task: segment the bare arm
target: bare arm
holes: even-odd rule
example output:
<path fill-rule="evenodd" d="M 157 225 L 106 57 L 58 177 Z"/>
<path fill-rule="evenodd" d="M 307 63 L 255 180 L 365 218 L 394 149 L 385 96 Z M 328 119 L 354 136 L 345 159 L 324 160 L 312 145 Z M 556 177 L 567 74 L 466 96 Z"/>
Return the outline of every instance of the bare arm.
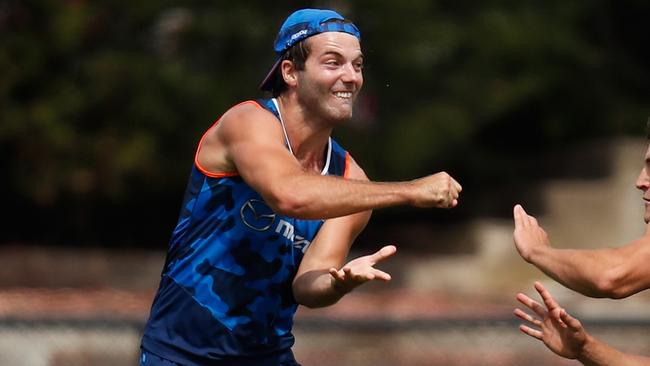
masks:
<path fill-rule="evenodd" d="M 461 186 L 446 173 L 439 173 L 416 180 L 405 182 L 384 183 L 345 179 L 306 172 L 284 146 L 284 139 L 282 131 L 274 116 L 267 111 L 249 104 L 236 107 L 225 114 L 218 127 L 208 132 L 197 159 L 205 166 L 216 171 L 237 171 L 248 184 L 261 194 L 274 211 L 294 217 L 308 219 L 337 217 L 378 208 L 407 204 L 419 207 L 455 207 Z"/>
<path fill-rule="evenodd" d="M 572 317 L 554 300 L 552 295 L 537 281 L 534 286 L 543 299 L 544 306 L 522 293 L 517 294 L 517 300 L 535 313 L 536 317 L 518 308 L 514 311 L 515 315 L 528 323 L 519 327 L 522 332 L 536 339 L 540 340 L 552 351 L 558 355 L 570 359 L 576 359 L 588 366 L 607 366 L 611 365 L 632 366 L 650 365 L 650 358 L 626 354 L 607 345 L 587 333 L 578 319 Z"/>
<path fill-rule="evenodd" d="M 614 365 L 629 366 L 646 366 L 650 365 L 650 358 L 636 355 L 627 354 L 620 351 L 595 338 L 588 334 L 587 333 L 586 341 L 581 352 L 576 359 L 588 366 Z M 567 323 L 572 324 L 572 319 L 579 323 L 577 320 L 572 318 L 565 312 L 563 318 Z M 570 328 L 575 330 L 575 327 Z"/>
<path fill-rule="evenodd" d="M 297 302 L 308 307 L 320 307 L 332 305 L 349 292 L 366 282 L 375 280 L 384 281 L 389 281 L 392 277 L 387 273 L 375 268 L 375 265 L 393 255 L 396 251 L 396 247 L 390 245 L 382 248 L 373 254 L 357 258 L 343 265 L 349 245 L 344 238 L 336 234 L 350 224 L 341 222 L 342 218 L 328 220 L 310 246 L 305 255 L 293 283 L 294 296 Z M 324 227 L 329 223 L 329 227 Z"/>
<path fill-rule="evenodd" d="M 358 258 L 343 266 L 353 241 L 366 225 L 370 217 L 370 210 L 360 213 L 328 220 L 323 225 L 305 254 L 294 280 L 293 285 L 294 296 L 300 304 L 310 307 L 321 307 L 333 304 L 354 288 L 368 281 L 375 280 L 390 281 L 390 275 L 374 268 L 375 264 L 395 253 L 395 247 L 389 246 L 383 248 L 375 254 Z M 361 169 L 353 162 L 351 168 L 351 178 L 362 180 L 367 180 Z"/>
<path fill-rule="evenodd" d="M 533 264 L 546 274 L 565 286 L 588 296 L 595 297 L 623 298 L 643 290 L 650 288 L 650 266 L 646 266 L 650 258 L 650 235 L 646 235 L 622 247 L 590 250 L 558 249 L 551 247 L 547 234 L 538 224 L 536 219 L 525 212 L 521 206 L 517 205 L 514 209 L 515 230 L 514 239 L 516 247 L 522 257 L 528 262 Z"/>

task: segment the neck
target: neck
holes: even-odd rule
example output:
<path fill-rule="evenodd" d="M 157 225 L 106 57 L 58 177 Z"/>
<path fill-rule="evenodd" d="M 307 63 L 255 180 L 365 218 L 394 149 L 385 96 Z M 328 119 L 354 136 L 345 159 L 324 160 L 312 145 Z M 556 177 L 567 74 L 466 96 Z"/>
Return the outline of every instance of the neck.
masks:
<path fill-rule="evenodd" d="M 325 154 L 332 131 L 332 127 L 314 118 L 290 95 L 282 95 L 277 98 L 279 107 L 290 144 L 296 158 L 306 170 L 320 173 L 323 167 Z"/>

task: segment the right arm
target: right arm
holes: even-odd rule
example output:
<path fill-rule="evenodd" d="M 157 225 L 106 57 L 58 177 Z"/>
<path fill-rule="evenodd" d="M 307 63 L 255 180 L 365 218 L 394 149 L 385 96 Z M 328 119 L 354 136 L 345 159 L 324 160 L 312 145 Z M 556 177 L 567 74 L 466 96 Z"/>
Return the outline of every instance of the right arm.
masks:
<path fill-rule="evenodd" d="M 237 171 L 246 182 L 259 193 L 274 211 L 297 218 L 309 219 L 338 217 L 378 208 L 407 204 L 419 207 L 455 207 L 461 186 L 446 173 L 439 173 L 408 182 L 382 183 L 357 180 L 347 180 L 339 177 L 323 176 L 305 171 L 298 162 L 285 147 L 283 133 L 279 124 L 273 115 L 265 110 L 248 104 L 235 107 L 226 113 L 217 127 L 209 131 L 201 147 L 198 158 L 202 165 L 216 171 Z"/>
<path fill-rule="evenodd" d="M 624 366 L 650 366 L 650 358 L 624 353 L 612 347 L 588 334 L 578 319 L 574 318 L 563 309 L 559 305 L 547 290 L 537 281 L 534 286 L 543 299 L 544 306 L 522 293 L 517 294 L 517 300 L 535 313 L 537 317 L 531 315 L 517 308 L 514 312 L 516 316 L 527 322 L 530 325 L 521 325 L 520 330 L 524 333 L 543 342 L 549 349 L 558 355 L 570 359 L 575 359 L 588 366 L 607 366 L 611 365 Z"/>
<path fill-rule="evenodd" d="M 514 235 L 515 245 L 521 256 L 528 262 L 533 264 L 546 274 L 565 286 L 588 296 L 595 297 L 623 298 L 643 290 L 650 288 L 650 268 L 647 264 L 650 260 L 650 236 L 647 232 L 643 237 L 621 247 L 589 250 L 559 249 L 551 247 L 547 234 L 538 224 L 536 219 L 525 212 L 521 206 L 517 205 L 514 209 L 515 230 Z"/>

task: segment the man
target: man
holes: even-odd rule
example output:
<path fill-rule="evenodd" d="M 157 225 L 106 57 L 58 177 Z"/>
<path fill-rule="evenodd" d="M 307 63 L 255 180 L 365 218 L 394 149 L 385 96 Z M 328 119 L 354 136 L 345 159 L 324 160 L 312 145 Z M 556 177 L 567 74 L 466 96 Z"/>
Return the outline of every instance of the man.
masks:
<path fill-rule="evenodd" d="M 517 299 L 536 314 L 538 318 L 533 317 L 520 309 L 516 308 L 514 314 L 536 328 L 525 325 L 520 325 L 520 330 L 524 333 L 543 342 L 549 349 L 558 355 L 570 359 L 575 359 L 586 365 L 599 366 L 620 365 L 637 366 L 650 365 L 650 358 L 626 354 L 591 336 L 583 327 L 580 321 L 568 314 L 565 309 L 561 308 L 551 295 L 540 283 L 536 282 L 534 286 L 543 299 L 545 307 L 524 294 L 518 293 Z"/>
<path fill-rule="evenodd" d="M 142 340 L 141 365 L 297 365 L 291 351 L 294 340 L 291 331 L 293 316 L 299 303 L 311 307 L 331 305 L 360 284 L 371 280 L 389 281 L 390 275 L 373 267 L 396 252 L 395 246 L 385 246 L 374 254 L 356 259 L 343 266 L 351 244 L 369 220 L 372 209 L 405 204 L 421 207 L 456 207 L 461 186 L 444 172 L 407 182 L 382 183 L 370 182 L 363 171 L 343 148 L 330 138 L 333 129 L 351 118 L 354 102 L 363 84 L 360 34 L 356 26 L 332 10 L 305 9 L 292 13 L 282 25 L 273 47 L 279 57 L 260 87 L 271 92 L 275 98 L 241 103 L 228 110 L 205 134 L 199 143 L 180 218 L 171 240 L 160 284 Z"/>
<path fill-rule="evenodd" d="M 555 249 L 551 246 L 547 235 L 533 216 L 528 215 L 520 205 L 514 206 L 514 242 L 519 253 L 527 262 L 532 263 L 548 275 L 565 286 L 588 296 L 595 297 L 623 298 L 644 290 L 650 288 L 650 269 L 647 264 L 650 258 L 650 151 L 650 145 L 645 154 L 644 165 L 636 181 L 636 187 L 643 192 L 645 212 L 646 232 L 642 237 L 622 247 L 590 250 Z M 535 286 L 547 306 L 547 310 L 522 293 L 517 296 L 518 300 L 534 311 L 542 320 L 534 319 L 519 309 L 514 310 L 517 316 L 541 328 L 541 331 L 525 326 L 520 327 L 523 332 L 543 341 L 552 350 L 559 355 L 569 358 L 575 358 L 589 365 L 637 364 L 650 365 L 650 359 L 623 354 L 588 335 L 577 320 L 571 317 L 561 309 L 542 285 L 537 282 Z"/>

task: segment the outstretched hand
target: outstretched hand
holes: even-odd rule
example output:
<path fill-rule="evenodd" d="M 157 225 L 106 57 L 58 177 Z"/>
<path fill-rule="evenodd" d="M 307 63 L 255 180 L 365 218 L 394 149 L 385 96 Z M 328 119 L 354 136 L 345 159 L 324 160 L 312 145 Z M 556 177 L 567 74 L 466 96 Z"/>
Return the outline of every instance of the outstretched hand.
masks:
<path fill-rule="evenodd" d="M 558 355 L 566 358 L 573 359 L 577 358 L 580 354 L 585 344 L 587 338 L 587 334 L 579 321 L 571 316 L 562 308 L 559 305 L 551 295 L 539 282 L 535 282 L 535 288 L 542 297 L 545 307 L 540 304 L 526 295 L 521 293 L 517 294 L 517 300 L 530 309 L 538 316 L 536 317 L 532 316 L 518 308 L 513 312 L 516 316 L 534 326 L 535 328 L 525 325 L 520 325 L 520 330 L 524 333 L 543 342 L 549 349 Z"/>
<path fill-rule="evenodd" d="M 376 264 L 395 254 L 397 249 L 393 244 L 382 248 L 373 254 L 357 258 L 349 262 L 340 269 L 330 268 L 329 271 L 332 277 L 332 287 L 341 293 L 345 293 L 349 292 L 356 287 L 366 282 L 375 280 L 386 281 L 392 280 L 390 274 L 374 268 Z"/>
<path fill-rule="evenodd" d="M 531 261 L 531 254 L 535 248 L 545 246 L 550 246 L 548 236 L 544 229 L 540 227 L 535 217 L 528 215 L 521 205 L 515 205 L 513 211 L 515 227 L 513 236 L 515 245 L 519 253 L 523 259 L 529 262 Z"/>

